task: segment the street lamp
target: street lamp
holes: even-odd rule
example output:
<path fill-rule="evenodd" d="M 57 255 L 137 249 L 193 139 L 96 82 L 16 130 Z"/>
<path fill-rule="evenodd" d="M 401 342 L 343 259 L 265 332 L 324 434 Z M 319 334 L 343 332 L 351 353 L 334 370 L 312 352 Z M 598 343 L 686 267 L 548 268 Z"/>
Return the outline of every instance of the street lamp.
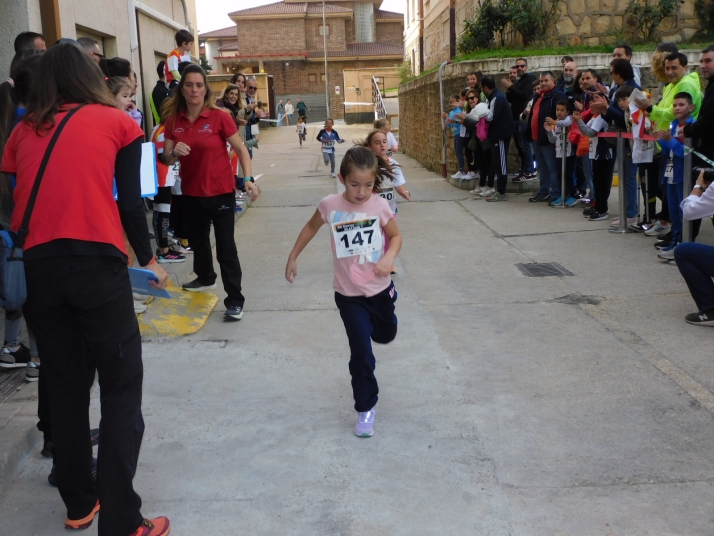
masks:
<path fill-rule="evenodd" d="M 328 81 L 328 72 L 327 49 L 327 30 L 325 10 L 325 0 L 322 0 L 323 31 L 324 66 L 325 70 L 325 86 L 326 108 L 327 117 L 330 117 L 329 90 Z"/>

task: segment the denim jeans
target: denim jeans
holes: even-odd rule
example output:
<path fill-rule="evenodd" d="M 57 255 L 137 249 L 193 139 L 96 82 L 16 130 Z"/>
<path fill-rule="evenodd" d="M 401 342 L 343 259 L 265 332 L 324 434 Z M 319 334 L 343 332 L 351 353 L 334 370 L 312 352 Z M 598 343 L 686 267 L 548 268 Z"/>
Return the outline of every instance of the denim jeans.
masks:
<path fill-rule="evenodd" d="M 637 217 L 637 203 L 638 205 L 637 196 L 637 164 L 634 164 L 631 157 L 624 157 L 624 171 L 626 200 L 626 213 L 628 218 Z"/>
<path fill-rule="evenodd" d="M 669 205 L 670 221 L 671 221 L 673 236 L 673 243 L 678 243 L 682 241 L 683 217 L 683 212 L 680 206 L 683 199 L 683 183 L 677 184 L 667 184 L 667 201 Z"/>
<path fill-rule="evenodd" d="M 709 311 L 714 310 L 714 282 L 712 278 L 714 274 L 714 247 L 694 242 L 687 242 L 675 247 L 675 261 L 687 285 L 699 311 Z"/>
<path fill-rule="evenodd" d="M 548 195 L 550 189 L 556 186 L 558 190 L 553 190 L 551 194 L 553 198 L 560 196 L 560 185 L 558 182 L 558 168 L 559 162 L 556 156 L 555 145 L 551 144 L 541 146 L 534 142 L 532 144 L 533 152 L 537 165 L 539 176 L 540 186 L 537 195 L 543 196 Z"/>

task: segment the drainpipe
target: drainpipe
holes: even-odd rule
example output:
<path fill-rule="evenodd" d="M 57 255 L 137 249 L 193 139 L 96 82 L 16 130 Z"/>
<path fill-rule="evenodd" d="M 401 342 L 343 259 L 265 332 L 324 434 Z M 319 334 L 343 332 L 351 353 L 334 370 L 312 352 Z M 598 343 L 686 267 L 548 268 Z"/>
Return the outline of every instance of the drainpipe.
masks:
<path fill-rule="evenodd" d="M 441 167 L 442 175 L 445 179 L 447 175 L 446 153 L 447 139 L 445 131 L 446 125 L 442 114 L 441 116 L 442 136 L 442 160 Z M 453 62 L 450 60 L 444 62 L 440 65 L 438 73 L 439 75 L 440 103 L 440 110 L 443 115 L 444 110 L 443 72 L 443 68 L 447 65 Z"/>

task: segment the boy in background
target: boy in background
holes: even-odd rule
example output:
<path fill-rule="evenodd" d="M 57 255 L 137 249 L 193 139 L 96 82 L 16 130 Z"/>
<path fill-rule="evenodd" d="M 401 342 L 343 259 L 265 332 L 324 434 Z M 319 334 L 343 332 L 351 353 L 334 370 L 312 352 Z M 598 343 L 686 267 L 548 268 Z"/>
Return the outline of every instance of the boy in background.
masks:
<path fill-rule="evenodd" d="M 175 35 L 175 39 L 177 46 L 167 57 L 165 68 L 165 74 L 166 82 L 171 89 L 177 86 L 181 79 L 181 75 L 179 71 L 179 64 L 182 62 L 191 62 L 191 56 L 190 52 L 193 47 L 194 39 L 192 34 L 186 30 L 179 30 Z"/>

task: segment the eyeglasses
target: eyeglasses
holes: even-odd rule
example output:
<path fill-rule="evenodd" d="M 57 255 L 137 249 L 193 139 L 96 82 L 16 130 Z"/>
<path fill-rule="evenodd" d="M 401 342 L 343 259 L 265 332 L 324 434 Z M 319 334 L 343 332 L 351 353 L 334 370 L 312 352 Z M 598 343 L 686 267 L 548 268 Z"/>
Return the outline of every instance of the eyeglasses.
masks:
<path fill-rule="evenodd" d="M 520 68 L 524 68 L 528 66 L 525 64 L 516 64 L 516 67 Z"/>
<path fill-rule="evenodd" d="M 246 89 L 250 90 L 254 90 L 257 89 L 257 86 L 247 86 Z"/>
<path fill-rule="evenodd" d="M 470 96 L 472 97 L 468 97 L 468 100 L 475 100 L 478 98 L 474 96 Z"/>

